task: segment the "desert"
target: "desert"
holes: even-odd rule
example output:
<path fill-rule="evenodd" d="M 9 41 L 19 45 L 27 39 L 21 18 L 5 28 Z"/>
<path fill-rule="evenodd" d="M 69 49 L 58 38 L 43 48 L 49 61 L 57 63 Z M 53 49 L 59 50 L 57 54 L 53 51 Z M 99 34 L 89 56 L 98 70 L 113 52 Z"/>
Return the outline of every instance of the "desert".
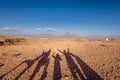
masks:
<path fill-rule="evenodd" d="M 0 80 L 120 80 L 120 0 L 0 0 Z"/>
<path fill-rule="evenodd" d="M 15 36 L 14 37 L 8 36 L 1 36 L 0 43 L 0 79 L 3 80 L 119 80 L 120 78 L 120 40 L 112 40 L 108 41 L 102 40 L 92 40 L 76 38 L 35 38 Z"/>

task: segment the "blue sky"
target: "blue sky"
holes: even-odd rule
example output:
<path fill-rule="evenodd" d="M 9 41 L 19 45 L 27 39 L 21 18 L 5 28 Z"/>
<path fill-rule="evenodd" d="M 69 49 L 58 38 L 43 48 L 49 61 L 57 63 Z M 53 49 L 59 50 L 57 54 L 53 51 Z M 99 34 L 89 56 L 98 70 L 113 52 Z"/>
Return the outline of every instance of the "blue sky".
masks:
<path fill-rule="evenodd" d="M 75 34 L 80 36 L 99 35 L 120 35 L 120 1 L 118 0 L 0 0 L 0 34 L 11 34 L 9 33 L 18 34 L 41 34 L 45 33 L 60 34 L 68 33 Z"/>

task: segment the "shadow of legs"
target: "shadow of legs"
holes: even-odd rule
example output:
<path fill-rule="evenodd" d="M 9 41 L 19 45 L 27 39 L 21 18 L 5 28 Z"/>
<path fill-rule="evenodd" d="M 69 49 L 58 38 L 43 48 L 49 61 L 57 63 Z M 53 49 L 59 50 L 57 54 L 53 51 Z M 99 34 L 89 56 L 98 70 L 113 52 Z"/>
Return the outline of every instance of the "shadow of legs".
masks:
<path fill-rule="evenodd" d="M 43 74 L 41 76 L 40 80 L 44 80 L 46 78 L 47 74 L 47 70 L 50 60 L 50 59 L 49 57 L 45 64 L 44 71 L 43 69 Z"/>
<path fill-rule="evenodd" d="M 53 80 L 60 80 L 62 76 L 61 75 L 61 71 L 60 60 L 62 60 L 59 54 L 56 54 L 56 56 L 53 55 L 52 57 L 54 58 L 54 67 L 53 76 Z"/>
<path fill-rule="evenodd" d="M 58 51 L 64 54 L 66 58 L 67 63 L 70 70 L 74 79 L 77 80 L 79 79 L 80 77 L 81 80 L 85 80 L 85 79 L 80 70 L 76 64 L 71 56 L 70 57 L 69 48 L 68 51 L 64 50 L 63 51 L 59 50 Z M 78 76 L 77 75 L 78 73 Z M 79 76 L 79 78 L 78 77 Z"/>
<path fill-rule="evenodd" d="M 31 76 L 30 75 L 30 80 L 33 80 L 35 76 L 39 71 L 42 66 L 47 65 L 45 64 L 46 62 L 49 58 L 48 58 L 50 54 L 51 50 L 50 48 L 48 52 L 45 52 L 43 53 L 41 58 L 38 62 Z"/>
<path fill-rule="evenodd" d="M 71 53 L 69 54 L 71 55 L 75 58 L 82 69 L 84 73 L 88 80 L 104 80 L 91 68 L 82 60 L 77 56 Z"/>

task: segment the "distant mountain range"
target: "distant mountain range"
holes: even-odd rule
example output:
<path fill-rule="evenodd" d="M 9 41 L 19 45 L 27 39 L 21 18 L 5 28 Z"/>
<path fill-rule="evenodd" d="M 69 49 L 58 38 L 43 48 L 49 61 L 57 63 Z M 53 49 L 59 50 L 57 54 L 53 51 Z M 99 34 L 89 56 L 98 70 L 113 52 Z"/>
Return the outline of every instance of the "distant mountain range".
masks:
<path fill-rule="evenodd" d="M 21 35 L 24 36 L 34 37 L 47 38 L 63 38 L 61 37 L 66 38 L 76 38 L 80 37 L 76 35 L 71 33 L 66 33 L 62 35 L 49 34 L 34 34 L 28 35 L 30 34 L 26 35 Z"/>
<path fill-rule="evenodd" d="M 75 34 L 70 33 L 66 33 L 62 35 L 48 34 L 15 34 L 12 36 L 22 36 L 33 37 L 38 38 L 36 37 L 41 38 L 84 38 L 92 40 L 105 40 L 106 38 L 111 39 L 120 40 L 120 35 L 116 35 L 104 36 L 79 36 Z"/>

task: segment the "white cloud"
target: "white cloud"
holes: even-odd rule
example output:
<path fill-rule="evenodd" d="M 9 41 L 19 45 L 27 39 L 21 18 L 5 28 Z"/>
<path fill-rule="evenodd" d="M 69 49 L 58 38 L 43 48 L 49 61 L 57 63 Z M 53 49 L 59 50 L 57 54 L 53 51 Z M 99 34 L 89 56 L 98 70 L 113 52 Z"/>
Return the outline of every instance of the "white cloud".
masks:
<path fill-rule="evenodd" d="M 52 28 L 45 28 L 42 30 L 49 32 L 57 32 L 59 30 Z"/>
<path fill-rule="evenodd" d="M 19 29 L 15 27 L 16 28 L 10 27 L 4 27 L 6 28 L 2 28 L 2 30 L 7 31 L 19 31 Z"/>
<path fill-rule="evenodd" d="M 37 28 L 34 30 L 39 31 L 43 30 L 41 29 L 43 28 Z"/>
<path fill-rule="evenodd" d="M 36 31 L 49 32 L 55 32 L 59 31 L 59 30 L 52 28 L 35 28 Z"/>

